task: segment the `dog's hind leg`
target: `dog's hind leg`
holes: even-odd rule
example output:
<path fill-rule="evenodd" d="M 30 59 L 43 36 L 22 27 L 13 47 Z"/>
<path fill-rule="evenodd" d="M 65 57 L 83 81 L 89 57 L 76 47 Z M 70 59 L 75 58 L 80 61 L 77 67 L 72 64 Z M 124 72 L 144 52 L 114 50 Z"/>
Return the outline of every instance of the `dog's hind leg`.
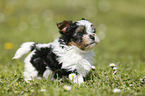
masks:
<path fill-rule="evenodd" d="M 31 53 L 26 57 L 24 61 L 25 65 L 24 73 L 23 74 L 26 82 L 30 80 L 33 80 L 36 76 L 37 78 L 38 72 L 35 68 L 35 66 L 34 68 L 30 61 L 31 58 L 33 54 L 33 52 Z"/>

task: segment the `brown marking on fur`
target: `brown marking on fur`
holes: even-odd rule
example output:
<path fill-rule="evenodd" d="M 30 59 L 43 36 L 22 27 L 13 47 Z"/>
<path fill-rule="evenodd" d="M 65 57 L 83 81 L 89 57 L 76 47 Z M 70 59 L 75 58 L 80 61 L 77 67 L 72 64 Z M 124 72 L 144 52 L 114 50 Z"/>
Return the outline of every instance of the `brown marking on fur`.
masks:
<path fill-rule="evenodd" d="M 93 47 L 90 46 L 93 44 L 97 45 L 96 44 L 98 43 L 94 42 L 88 42 L 88 39 L 86 39 L 90 37 L 83 36 L 82 38 L 82 42 L 78 43 L 71 40 L 71 43 L 70 41 L 68 45 L 70 46 L 73 45 L 78 47 L 80 49 L 85 51 L 88 50 L 92 49 Z"/>
<path fill-rule="evenodd" d="M 68 43 L 68 47 L 69 46 L 73 45 L 78 47 L 80 49 L 84 50 L 85 48 L 85 44 L 81 43 L 77 43 L 71 40 L 72 41 Z"/>
<path fill-rule="evenodd" d="M 66 20 L 62 22 L 57 24 L 58 28 L 63 32 L 65 33 L 66 32 L 66 28 L 69 27 L 72 22 L 73 21 L 68 21 Z"/>
<path fill-rule="evenodd" d="M 80 27 L 75 30 L 78 32 L 83 32 L 84 28 L 83 26 Z"/>

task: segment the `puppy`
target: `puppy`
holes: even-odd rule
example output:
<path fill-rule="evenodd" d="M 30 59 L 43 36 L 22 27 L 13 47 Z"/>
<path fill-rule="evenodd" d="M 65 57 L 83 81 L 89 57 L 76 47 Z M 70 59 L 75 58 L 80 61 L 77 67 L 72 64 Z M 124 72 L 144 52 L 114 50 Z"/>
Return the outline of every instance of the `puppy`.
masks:
<path fill-rule="evenodd" d="M 84 82 L 83 77 L 85 77 L 90 70 L 92 66 L 93 55 L 94 56 L 95 55 L 93 51 L 92 50 L 95 46 L 100 41 L 96 34 L 95 28 L 94 27 L 90 21 L 83 19 L 81 20 L 73 23 L 72 21 L 66 20 L 62 22 L 57 24 L 59 31 L 61 35 L 60 37 L 56 39 L 52 42 L 47 44 L 43 44 L 31 42 L 27 42 L 22 44 L 20 48 L 16 51 L 16 53 L 13 58 L 14 59 L 18 59 L 23 55 L 29 52 L 29 51 L 33 51 L 25 58 L 24 62 L 25 64 L 25 69 L 23 74 L 25 78 L 25 81 L 32 80 L 37 77 L 44 77 L 47 79 L 48 77 L 55 80 L 55 79 L 59 78 L 66 77 L 71 79 L 73 83 L 77 83 L 80 84 Z M 73 75 L 73 76 L 70 75 L 74 74 Z"/>

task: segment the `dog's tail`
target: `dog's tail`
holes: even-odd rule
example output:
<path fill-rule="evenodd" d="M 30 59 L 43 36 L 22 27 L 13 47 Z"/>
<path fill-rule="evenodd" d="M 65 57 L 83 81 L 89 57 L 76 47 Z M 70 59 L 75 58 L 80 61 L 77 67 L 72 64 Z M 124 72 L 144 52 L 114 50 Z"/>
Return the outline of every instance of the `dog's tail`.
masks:
<path fill-rule="evenodd" d="M 25 42 L 25 44 L 24 42 L 16 52 L 13 58 L 11 59 L 18 59 L 24 55 L 25 54 L 29 52 L 30 51 L 34 50 L 35 43 L 33 42 Z"/>

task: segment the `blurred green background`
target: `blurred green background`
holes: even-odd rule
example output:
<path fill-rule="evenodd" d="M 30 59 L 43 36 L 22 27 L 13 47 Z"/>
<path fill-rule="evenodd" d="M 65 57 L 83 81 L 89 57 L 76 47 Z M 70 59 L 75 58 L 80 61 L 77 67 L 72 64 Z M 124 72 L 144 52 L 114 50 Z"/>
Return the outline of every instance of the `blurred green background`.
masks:
<path fill-rule="evenodd" d="M 140 65 L 137 70 L 144 71 L 145 65 L 144 67 L 145 55 L 145 11 L 144 13 L 145 7 L 145 0 L 0 0 L 0 53 L 0 65 L 4 67 L 3 63 L 7 63 L 7 61 L 10 61 L 16 50 L 20 45 L 21 43 L 31 41 L 43 43 L 53 42 L 52 41 L 59 36 L 58 30 L 56 24 L 64 20 L 73 20 L 74 22 L 79 20 L 83 17 L 88 19 L 96 26 L 97 34 L 101 40 L 100 44 L 95 48 L 95 52 L 97 56 L 95 58 L 95 66 L 103 66 L 108 63 L 113 62 L 120 64 L 124 64 L 125 66 L 128 64 L 133 64 L 135 67 L 139 63 Z M 8 49 L 5 47 L 10 47 Z"/>

